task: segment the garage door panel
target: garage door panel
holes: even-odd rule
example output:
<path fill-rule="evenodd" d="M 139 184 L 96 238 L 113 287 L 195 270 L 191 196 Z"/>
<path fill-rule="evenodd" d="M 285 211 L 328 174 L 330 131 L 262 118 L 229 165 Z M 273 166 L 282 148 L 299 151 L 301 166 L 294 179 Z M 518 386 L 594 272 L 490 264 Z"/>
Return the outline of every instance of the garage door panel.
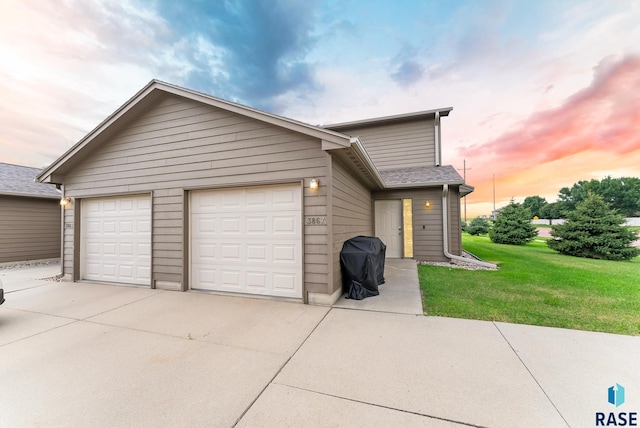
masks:
<path fill-rule="evenodd" d="M 120 264 L 119 267 L 119 277 L 124 280 L 133 280 L 133 270 L 134 272 L 133 266 L 124 264 Z"/>
<path fill-rule="evenodd" d="M 268 190 L 247 190 L 246 195 L 246 203 L 247 207 L 257 209 L 263 209 L 269 207 L 268 200 Z"/>
<path fill-rule="evenodd" d="M 242 205 L 242 195 L 234 192 L 226 192 L 222 193 L 222 198 L 221 202 L 222 208 L 227 209 L 240 209 Z"/>
<path fill-rule="evenodd" d="M 267 275 L 265 272 L 247 271 L 247 286 L 250 290 L 251 288 L 258 289 L 262 290 L 266 289 L 267 281 Z"/>
<path fill-rule="evenodd" d="M 268 246 L 265 244 L 250 244 L 246 246 L 246 260 L 249 262 L 266 262 L 268 259 Z"/>
<path fill-rule="evenodd" d="M 105 200 L 103 203 L 102 211 L 107 214 L 112 213 L 110 214 L 115 214 L 116 210 L 116 201 L 114 200 Z"/>
<path fill-rule="evenodd" d="M 241 291 L 241 274 L 240 269 L 221 269 L 221 286 L 227 289 Z"/>
<path fill-rule="evenodd" d="M 237 244 L 221 244 L 221 260 L 225 262 L 241 261 L 241 246 Z"/>
<path fill-rule="evenodd" d="M 273 262 L 281 264 L 282 263 L 294 263 L 298 262 L 296 255 L 296 245 L 277 245 L 273 244 Z"/>
<path fill-rule="evenodd" d="M 293 189 L 281 189 L 273 192 L 273 206 L 280 209 L 298 209 L 297 202 L 298 204 L 298 199 Z"/>
<path fill-rule="evenodd" d="M 131 284 L 150 285 L 151 259 L 151 201 L 149 196 L 124 196 L 107 198 L 86 199 L 82 202 L 81 253 L 81 274 L 83 279 Z"/>
<path fill-rule="evenodd" d="M 299 215 L 274 215 L 272 221 L 272 230 L 274 235 L 281 236 L 295 237 L 299 226 L 300 220 Z"/>
<path fill-rule="evenodd" d="M 260 216 L 258 217 L 250 217 L 246 218 L 246 232 L 253 234 L 258 234 L 267 235 L 267 222 L 268 220 L 266 216 Z"/>
<path fill-rule="evenodd" d="M 106 242 L 108 243 L 103 243 L 101 249 L 102 256 L 107 257 L 111 256 L 115 257 L 119 254 L 116 250 L 116 243 L 114 242 Z"/>
<path fill-rule="evenodd" d="M 274 289 L 282 291 L 293 291 L 295 288 L 295 284 L 297 279 L 296 275 L 285 273 L 273 273 L 274 282 Z"/>
<path fill-rule="evenodd" d="M 192 260 L 197 263 L 210 263 L 216 261 L 217 255 L 217 246 L 213 243 L 200 242 L 192 243 Z"/>
<path fill-rule="evenodd" d="M 149 258 L 150 260 L 151 252 L 151 245 L 148 243 L 137 243 L 136 245 L 137 251 L 136 255 L 141 256 L 145 256 Z"/>
<path fill-rule="evenodd" d="M 151 221 L 146 219 L 144 220 L 140 220 L 136 221 L 136 230 L 138 233 L 142 233 L 149 234 L 150 236 L 151 230 Z M 151 213 L 149 212 L 146 214 L 150 217 Z"/>
<path fill-rule="evenodd" d="M 220 233 L 223 235 L 236 235 L 241 233 L 241 222 L 239 218 L 231 217 L 225 217 L 220 220 Z"/>
<path fill-rule="evenodd" d="M 217 223 L 215 219 L 203 218 L 199 218 L 192 223 L 193 233 L 194 236 L 205 237 L 205 234 L 215 234 L 218 229 L 216 225 Z"/>
<path fill-rule="evenodd" d="M 200 191 L 193 191 L 190 196 L 191 206 L 191 288 L 300 298 L 302 294 L 302 250 L 301 189 L 299 185 L 275 185 L 268 186 Z"/>
<path fill-rule="evenodd" d="M 149 266 L 137 266 L 136 271 L 136 278 L 148 284 L 152 283 L 151 282 L 151 267 Z"/>

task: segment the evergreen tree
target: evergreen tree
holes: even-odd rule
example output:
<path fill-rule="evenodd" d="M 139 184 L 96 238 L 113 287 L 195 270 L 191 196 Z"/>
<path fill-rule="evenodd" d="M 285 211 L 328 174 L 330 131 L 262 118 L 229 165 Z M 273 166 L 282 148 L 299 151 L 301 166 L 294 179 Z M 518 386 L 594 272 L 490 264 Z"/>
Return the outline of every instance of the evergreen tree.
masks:
<path fill-rule="evenodd" d="M 638 237 L 636 232 L 624 226 L 625 218 L 614 210 L 604 201 L 602 196 L 590 192 L 585 200 L 577 205 L 575 211 L 567 213 L 567 220 L 565 224 L 553 226 L 551 234 L 555 239 L 551 239 L 547 243 L 550 248 L 563 254 L 580 257 L 611 260 L 629 260 L 640 255 L 640 250 L 630 245 Z"/>
<path fill-rule="evenodd" d="M 531 222 L 531 212 L 520 204 L 513 202 L 501 210 L 497 217 L 489 234 L 490 239 L 495 243 L 518 245 L 523 245 L 532 240 L 537 236 L 537 231 L 535 226 Z"/>
<path fill-rule="evenodd" d="M 483 235 L 489 233 L 490 228 L 491 226 L 488 219 L 482 217 L 474 218 L 466 228 L 466 232 L 472 235 Z"/>

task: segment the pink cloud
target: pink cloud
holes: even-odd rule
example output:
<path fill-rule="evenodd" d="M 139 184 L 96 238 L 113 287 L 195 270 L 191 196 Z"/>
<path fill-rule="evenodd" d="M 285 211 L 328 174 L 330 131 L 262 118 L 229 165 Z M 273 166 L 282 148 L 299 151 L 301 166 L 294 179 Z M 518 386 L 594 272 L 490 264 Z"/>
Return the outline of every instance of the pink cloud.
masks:
<path fill-rule="evenodd" d="M 612 152 L 623 155 L 640 149 L 640 57 L 627 57 L 620 61 L 603 60 L 596 68 L 591 85 L 570 97 L 558 108 L 537 113 L 515 127 L 512 131 L 484 144 L 473 145 L 459 150 L 460 155 L 469 159 L 475 159 L 475 163 L 489 166 L 476 176 L 477 180 L 485 180 L 495 172 L 497 176 L 507 175 L 519 170 L 571 156 L 586 151 Z"/>

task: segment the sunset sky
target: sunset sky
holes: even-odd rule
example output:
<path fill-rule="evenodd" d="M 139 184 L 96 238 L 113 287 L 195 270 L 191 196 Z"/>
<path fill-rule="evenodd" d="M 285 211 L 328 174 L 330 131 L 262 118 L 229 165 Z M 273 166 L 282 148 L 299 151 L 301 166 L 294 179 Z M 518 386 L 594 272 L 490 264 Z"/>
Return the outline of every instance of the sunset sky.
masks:
<path fill-rule="evenodd" d="M 443 163 L 454 165 L 463 175 L 463 158 L 467 163 L 467 182 L 477 189 L 467 198 L 467 215 L 491 214 L 494 176 L 497 207 L 536 194 L 555 201 L 559 189 L 584 179 L 640 175 L 640 0 L 594 1 L 485 1 L 369 0 L 298 1 L 48 0 L 0 0 L 0 162 L 39 167 L 48 165 L 154 78 L 318 125 L 453 106 L 451 115 L 443 119 Z"/>

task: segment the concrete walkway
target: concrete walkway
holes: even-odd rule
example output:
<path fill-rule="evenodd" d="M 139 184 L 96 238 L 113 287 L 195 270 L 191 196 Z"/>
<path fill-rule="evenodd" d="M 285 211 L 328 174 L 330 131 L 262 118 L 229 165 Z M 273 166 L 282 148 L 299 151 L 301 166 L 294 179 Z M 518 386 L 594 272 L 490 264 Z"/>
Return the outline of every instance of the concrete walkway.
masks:
<path fill-rule="evenodd" d="M 362 300 L 358 300 L 346 299 L 344 294 L 333 306 L 337 308 L 364 310 L 405 314 L 423 315 L 422 299 L 418 281 L 416 263 L 413 259 L 387 259 L 385 266 L 385 283 L 379 286 L 380 295 Z"/>
<path fill-rule="evenodd" d="M 419 298 L 415 264 L 389 263 L 380 296 L 359 301 L 340 301 L 332 308 L 266 300 L 86 283 L 62 283 L 35 279 L 43 274 L 0 270 L 2 281 L 14 285 L 0 309 L 0 416 L 1 426 L 231 426 L 248 427 L 401 426 L 582 427 L 595 426 L 595 412 L 640 412 L 640 337 L 636 337 L 489 322 L 422 316 L 415 305 Z M 617 383 L 626 388 L 626 402 L 617 408 L 607 402 L 607 389 Z"/>

